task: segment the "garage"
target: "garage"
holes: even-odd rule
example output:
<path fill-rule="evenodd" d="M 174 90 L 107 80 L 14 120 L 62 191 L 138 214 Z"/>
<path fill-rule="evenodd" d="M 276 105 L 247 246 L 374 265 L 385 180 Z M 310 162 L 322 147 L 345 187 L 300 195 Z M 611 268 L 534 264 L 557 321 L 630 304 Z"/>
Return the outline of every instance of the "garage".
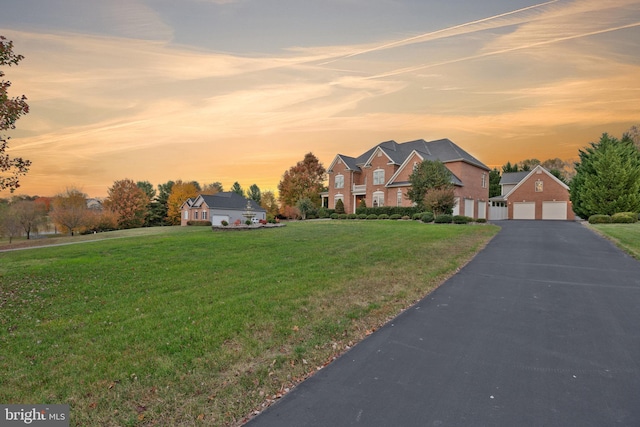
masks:
<path fill-rule="evenodd" d="M 542 220 L 567 220 L 567 201 L 542 201 Z"/>
<path fill-rule="evenodd" d="M 535 202 L 513 202 L 513 219 L 528 220 L 535 220 Z"/>
<path fill-rule="evenodd" d="M 229 216 L 225 215 L 212 215 L 211 218 L 212 225 L 216 226 L 220 226 L 222 221 L 226 221 L 228 224 L 229 220 Z"/>

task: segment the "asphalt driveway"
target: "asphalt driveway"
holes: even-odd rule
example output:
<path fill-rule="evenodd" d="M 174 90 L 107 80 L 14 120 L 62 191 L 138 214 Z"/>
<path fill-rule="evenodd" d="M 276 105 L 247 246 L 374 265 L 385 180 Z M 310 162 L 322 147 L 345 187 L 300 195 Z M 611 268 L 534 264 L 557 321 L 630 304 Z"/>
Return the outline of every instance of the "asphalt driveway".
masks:
<path fill-rule="evenodd" d="M 247 425 L 252 427 L 283 426 L 560 426 L 640 426 L 640 263 L 576 222 L 504 221 L 499 224 L 504 228 L 477 257 L 437 290 L 298 387 Z"/>

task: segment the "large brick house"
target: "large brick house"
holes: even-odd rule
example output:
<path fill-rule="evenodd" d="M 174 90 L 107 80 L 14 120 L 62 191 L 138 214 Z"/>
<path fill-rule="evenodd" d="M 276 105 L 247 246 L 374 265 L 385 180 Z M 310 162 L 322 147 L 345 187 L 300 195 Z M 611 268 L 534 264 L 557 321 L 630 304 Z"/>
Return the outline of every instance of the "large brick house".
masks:
<path fill-rule="evenodd" d="M 410 183 L 409 178 L 415 166 L 424 160 L 440 160 L 452 173 L 452 181 L 457 202 L 453 213 L 478 218 L 486 218 L 489 195 L 489 168 L 477 159 L 448 139 L 442 139 L 428 142 L 422 139 L 401 143 L 391 141 L 381 142 L 356 158 L 340 154 L 335 157 L 328 169 L 328 191 L 325 195 L 327 207 L 333 209 L 338 199 L 342 200 L 346 213 L 354 213 L 363 199 L 367 207 L 386 206 L 411 206 L 412 202 L 406 196 Z"/>
<path fill-rule="evenodd" d="M 500 181 L 501 189 L 501 196 L 491 197 L 490 220 L 509 219 L 554 220 L 574 220 L 575 216 L 570 199 L 569 187 L 543 167 L 539 165 L 530 171 L 512 172 L 503 174 Z"/>

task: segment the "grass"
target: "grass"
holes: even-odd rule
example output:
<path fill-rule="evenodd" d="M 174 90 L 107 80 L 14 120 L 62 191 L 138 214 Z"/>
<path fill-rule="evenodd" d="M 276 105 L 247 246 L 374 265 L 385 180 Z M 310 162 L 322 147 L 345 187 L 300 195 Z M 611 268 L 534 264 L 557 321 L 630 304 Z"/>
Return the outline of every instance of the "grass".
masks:
<path fill-rule="evenodd" d="M 0 253 L 0 403 L 70 403 L 72 425 L 138 426 L 237 425 L 255 411 L 264 407 L 432 289 L 472 257 L 498 230 L 493 226 L 426 225 L 415 221 L 327 221 L 290 224 L 282 229 L 213 233 L 205 227 L 134 230 L 112 235 L 120 238 L 81 244 Z"/>
<path fill-rule="evenodd" d="M 640 259 L 640 223 L 634 223 L 632 224 L 590 224 L 590 226 L 601 234 L 612 240 L 616 245 L 637 259 Z"/>

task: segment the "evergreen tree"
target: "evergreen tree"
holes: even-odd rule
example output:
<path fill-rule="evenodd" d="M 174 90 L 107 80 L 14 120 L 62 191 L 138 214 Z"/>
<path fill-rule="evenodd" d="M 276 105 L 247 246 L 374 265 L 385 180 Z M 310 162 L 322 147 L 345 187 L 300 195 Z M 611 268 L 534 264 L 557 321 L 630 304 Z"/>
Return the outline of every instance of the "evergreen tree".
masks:
<path fill-rule="evenodd" d="M 501 196 L 501 189 L 500 182 L 501 176 L 500 172 L 496 167 L 490 171 L 489 176 L 489 197 Z"/>
<path fill-rule="evenodd" d="M 621 212 L 640 212 L 640 153 L 636 148 L 630 136 L 626 134 L 619 140 L 604 133 L 598 143 L 593 143 L 580 152 L 580 158 L 576 166 L 576 174 L 570 185 L 570 194 L 574 212 L 579 216 L 585 219 L 594 214 L 605 214 L 610 215 Z"/>
<path fill-rule="evenodd" d="M 413 202 L 419 209 L 425 209 L 425 198 L 429 191 L 434 189 L 438 190 L 447 189 L 451 189 L 451 185 L 452 174 L 441 161 L 437 161 L 423 160 L 414 170 L 410 176 L 411 187 L 407 192 L 407 198 Z"/>
<path fill-rule="evenodd" d="M 255 184 L 254 184 L 250 186 L 248 191 L 247 192 L 247 197 L 250 199 L 256 201 L 259 205 L 261 202 L 261 191 L 259 187 Z"/>
<path fill-rule="evenodd" d="M 232 186 L 230 191 L 231 191 L 244 197 L 245 197 L 245 195 L 244 191 L 239 183 L 236 180 Z"/>

